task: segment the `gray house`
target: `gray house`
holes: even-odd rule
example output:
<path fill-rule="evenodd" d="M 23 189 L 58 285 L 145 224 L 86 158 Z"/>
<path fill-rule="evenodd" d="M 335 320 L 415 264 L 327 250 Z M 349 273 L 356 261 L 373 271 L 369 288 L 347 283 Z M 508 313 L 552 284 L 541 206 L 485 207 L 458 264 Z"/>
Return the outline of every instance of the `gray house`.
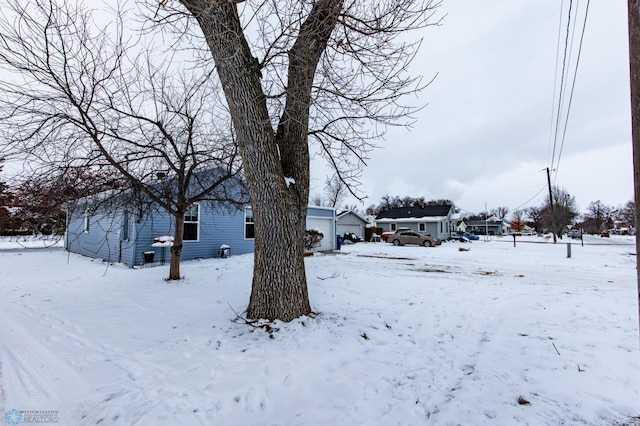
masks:
<path fill-rule="evenodd" d="M 164 235 L 173 236 L 174 218 L 166 212 L 157 209 L 150 213 L 139 215 L 129 212 L 124 206 L 120 209 L 111 209 L 107 212 L 68 213 L 67 230 L 65 236 L 65 249 L 71 252 L 112 262 L 120 262 L 133 267 L 145 263 L 144 253 L 154 252 L 154 262 L 170 261 L 169 248 L 154 246 L 154 240 Z M 207 205 L 193 204 L 185 216 L 184 243 L 181 260 L 216 257 L 254 252 L 254 227 L 251 207 L 247 206 L 239 210 L 217 209 Z M 336 211 L 331 208 L 310 206 L 307 211 L 307 229 L 319 229 L 324 235 L 321 245 L 316 250 L 332 250 L 336 248 Z"/>
<path fill-rule="evenodd" d="M 362 239 L 365 239 L 365 230 L 369 223 L 367 219 L 358 213 L 350 210 L 340 212 L 337 216 L 337 235 L 343 235 L 346 233 L 352 233 Z"/>
<path fill-rule="evenodd" d="M 452 226 L 456 221 L 451 217 L 455 213 L 454 206 L 449 204 L 435 205 L 428 205 L 424 204 L 419 206 L 396 208 L 380 212 L 376 217 L 376 225 L 381 228 L 383 232 L 393 232 L 400 228 L 408 228 L 413 231 L 427 233 L 440 240 L 444 240 L 449 239 Z"/>
<path fill-rule="evenodd" d="M 466 232 L 478 235 L 504 235 L 508 234 L 509 224 L 506 220 L 493 216 L 483 220 L 464 220 L 465 228 Z"/>

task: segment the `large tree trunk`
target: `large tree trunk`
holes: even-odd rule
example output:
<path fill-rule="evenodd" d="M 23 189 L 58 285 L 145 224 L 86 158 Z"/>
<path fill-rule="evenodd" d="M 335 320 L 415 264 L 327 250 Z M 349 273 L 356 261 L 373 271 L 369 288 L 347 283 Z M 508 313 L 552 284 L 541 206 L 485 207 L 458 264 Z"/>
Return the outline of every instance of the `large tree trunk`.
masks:
<path fill-rule="evenodd" d="M 632 136 L 634 176 L 635 214 L 636 241 L 637 287 L 639 312 L 640 314 L 640 232 L 640 215 L 638 211 L 640 204 L 640 0 L 628 0 L 628 19 L 630 70 Z"/>
<path fill-rule="evenodd" d="M 247 316 L 251 318 L 279 319 L 289 321 L 310 311 L 304 264 L 304 237 L 309 190 L 309 167 L 308 128 L 311 91 L 316 67 L 336 22 L 344 0 L 318 0 L 300 29 L 297 41 L 289 53 L 288 83 L 285 108 L 276 133 L 272 127 L 264 93 L 261 86 L 258 60 L 253 57 L 242 30 L 234 5 L 228 2 L 212 2 L 208 0 L 180 0 L 198 21 L 209 46 L 225 94 L 240 147 L 255 222 L 255 244 L 253 285 Z M 287 179 L 291 179 L 296 183 L 288 184 Z"/>
<path fill-rule="evenodd" d="M 180 268 L 181 254 L 183 246 L 184 220 L 185 216 L 185 212 L 179 212 L 174 215 L 175 221 L 174 242 L 170 249 L 171 254 L 170 259 L 169 280 L 181 280 Z"/>

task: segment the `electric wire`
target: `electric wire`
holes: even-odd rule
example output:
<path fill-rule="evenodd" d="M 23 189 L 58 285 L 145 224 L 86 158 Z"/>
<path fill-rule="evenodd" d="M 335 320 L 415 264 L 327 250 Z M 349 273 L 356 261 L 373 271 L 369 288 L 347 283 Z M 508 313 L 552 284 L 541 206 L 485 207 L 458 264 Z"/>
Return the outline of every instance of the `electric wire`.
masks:
<path fill-rule="evenodd" d="M 567 21 L 560 87 L 560 92 L 558 98 L 558 108 L 555 112 L 556 118 L 552 126 L 556 126 L 554 135 L 550 169 L 554 171 L 554 183 L 556 182 L 558 174 L 559 166 L 565 144 L 569 118 L 571 110 L 577 77 L 578 70 L 582 53 L 584 38 L 589 12 L 590 0 L 587 0 L 581 32 L 577 55 L 572 78 L 569 71 L 573 47 L 573 41 L 575 36 L 579 10 L 579 0 L 574 10 L 573 6 L 573 0 L 571 0 L 569 6 L 567 17 Z M 565 112 L 563 110 L 565 105 L 566 91 L 569 85 L 568 78 L 571 78 L 569 94 Z M 571 31 L 572 25 L 572 9 L 574 11 L 573 32 Z M 556 69 L 558 68 L 558 64 L 556 60 Z M 569 45 L 569 39 L 571 39 L 571 45 Z M 554 97 L 555 95 L 555 83 L 554 85 Z M 556 159 L 556 150 L 558 154 Z"/>
<path fill-rule="evenodd" d="M 582 49 L 586 27 L 590 1 L 591 0 L 587 0 L 587 3 L 585 12 L 584 19 L 578 51 L 570 95 L 567 108 L 563 131 L 558 158 L 556 165 L 556 170 L 554 179 L 554 183 L 557 176 L 557 170 L 559 166 L 562 155 L 567 129 L 568 122 L 574 93 L 577 76 L 577 73 L 580 61 Z"/>
<path fill-rule="evenodd" d="M 558 87 L 558 74 L 557 70 L 559 65 L 560 50 L 562 29 L 562 18 L 564 7 L 564 0 L 562 0 L 560 4 L 560 10 L 558 24 L 558 28 L 556 48 L 556 57 L 554 69 L 554 78 L 553 95 L 551 105 L 551 112 L 549 134 L 549 139 L 548 154 L 550 159 L 553 159 L 552 148 L 554 129 L 555 103 L 556 96 Z"/>
<path fill-rule="evenodd" d="M 569 44 L 571 17 L 571 13 L 573 5 L 573 0 L 570 0 L 568 13 L 566 34 L 565 36 L 563 56 L 561 75 L 560 82 L 560 87 L 558 99 L 558 105 L 556 113 L 555 126 L 552 155 L 551 160 L 551 169 L 554 169 L 555 154 L 557 146 L 558 134 L 562 108 L 564 95 L 565 76 L 565 72 L 567 64 L 567 55 Z"/>

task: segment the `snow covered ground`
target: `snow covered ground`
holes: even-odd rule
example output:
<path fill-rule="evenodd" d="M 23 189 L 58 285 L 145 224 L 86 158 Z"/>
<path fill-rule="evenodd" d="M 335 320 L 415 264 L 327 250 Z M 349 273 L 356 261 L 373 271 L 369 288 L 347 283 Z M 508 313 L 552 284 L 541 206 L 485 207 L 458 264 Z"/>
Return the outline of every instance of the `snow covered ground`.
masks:
<path fill-rule="evenodd" d="M 306 260 L 311 302 L 317 316 L 252 328 L 236 318 L 248 303 L 251 281 L 252 255 L 187 262 L 181 267 L 186 279 L 178 284 L 164 281 L 169 266 L 134 269 L 68 254 L 60 249 L 6 250 L 16 244 L 0 243 L 0 289 L 3 299 L 0 315 L 0 407 L 3 413 L 51 411 L 61 425 L 611 425 L 633 424 L 640 413 L 640 360 L 634 243 L 632 237 L 587 237 L 584 247 L 574 240 L 570 259 L 565 244 L 554 245 L 539 237 L 523 237 L 515 249 L 510 239 L 465 243 L 451 242 L 432 248 L 365 243 L 344 246 L 340 252 L 313 256 Z"/>

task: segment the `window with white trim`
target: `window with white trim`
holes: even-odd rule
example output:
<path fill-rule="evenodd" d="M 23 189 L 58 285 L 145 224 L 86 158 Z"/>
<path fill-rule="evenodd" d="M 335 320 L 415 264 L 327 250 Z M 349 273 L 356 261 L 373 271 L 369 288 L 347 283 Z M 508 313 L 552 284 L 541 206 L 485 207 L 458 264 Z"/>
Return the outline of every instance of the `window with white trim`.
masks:
<path fill-rule="evenodd" d="M 245 207 L 244 214 L 245 218 L 244 219 L 244 239 L 255 239 L 254 225 L 253 216 L 251 207 Z"/>
<path fill-rule="evenodd" d="M 390 230 L 392 231 L 396 231 L 397 227 L 396 229 L 396 225 L 395 223 L 391 223 L 390 226 Z"/>
<path fill-rule="evenodd" d="M 420 223 L 419 226 L 419 231 L 421 232 L 425 232 L 426 230 L 426 224 L 424 223 Z"/>
<path fill-rule="evenodd" d="M 187 208 L 184 219 L 183 240 L 186 241 L 199 241 L 199 204 L 190 204 Z"/>

